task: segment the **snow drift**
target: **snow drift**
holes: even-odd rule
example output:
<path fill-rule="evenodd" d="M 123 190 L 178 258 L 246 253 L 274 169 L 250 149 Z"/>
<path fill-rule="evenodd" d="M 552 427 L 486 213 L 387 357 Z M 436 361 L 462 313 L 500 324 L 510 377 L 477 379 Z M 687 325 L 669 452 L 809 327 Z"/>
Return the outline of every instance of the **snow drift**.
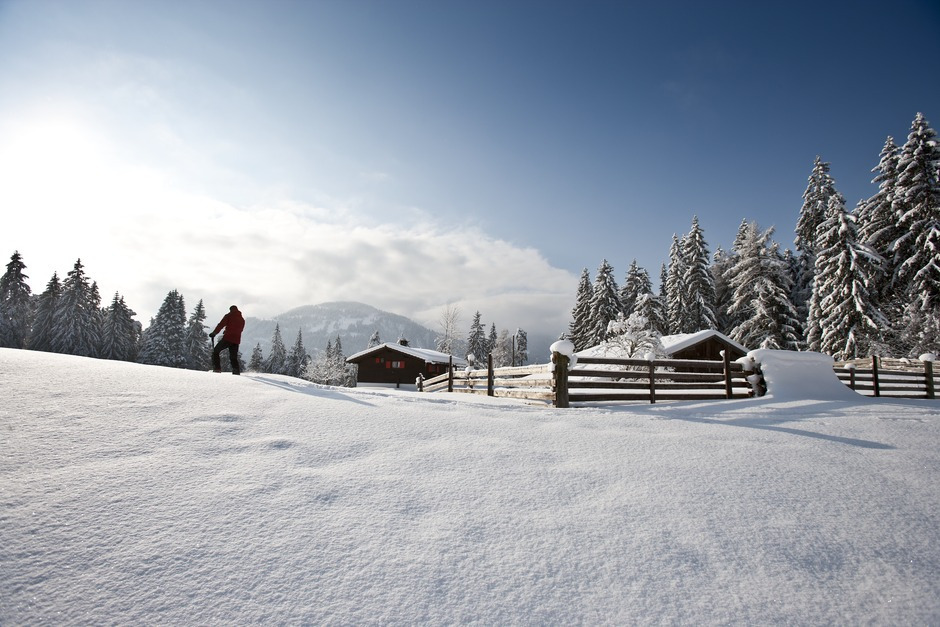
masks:
<path fill-rule="evenodd" d="M 697 402 L 554 410 L 501 399 L 370 389 L 335 389 L 274 375 L 216 375 L 0 348 L 0 624 L 118 624 L 449 624 L 822 623 L 927 624 L 940 622 L 940 406 L 935 402 L 858 397 Z"/>

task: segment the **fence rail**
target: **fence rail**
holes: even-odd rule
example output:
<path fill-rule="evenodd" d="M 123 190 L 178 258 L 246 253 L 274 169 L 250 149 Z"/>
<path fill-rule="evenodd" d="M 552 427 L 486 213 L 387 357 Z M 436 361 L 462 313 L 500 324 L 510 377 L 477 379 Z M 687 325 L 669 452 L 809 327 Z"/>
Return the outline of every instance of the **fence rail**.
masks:
<path fill-rule="evenodd" d="M 869 359 L 835 363 L 833 367 L 837 377 L 853 390 L 860 394 L 878 397 L 913 398 L 936 399 L 936 392 L 932 361 L 914 362 L 908 360 L 890 359 L 874 356 Z"/>
<path fill-rule="evenodd" d="M 558 407 L 567 407 L 572 403 L 619 401 L 639 401 L 653 403 L 666 400 L 712 400 L 751 397 L 754 393 L 748 374 L 741 365 L 726 358 L 722 361 L 684 360 L 640 360 L 598 357 L 579 357 L 576 366 L 569 368 L 567 356 L 554 353 L 550 364 L 515 367 L 494 368 L 489 355 L 486 370 L 455 371 L 451 362 L 448 372 L 430 379 L 418 381 L 418 390 L 425 392 L 446 391 L 525 399 L 546 402 Z"/>

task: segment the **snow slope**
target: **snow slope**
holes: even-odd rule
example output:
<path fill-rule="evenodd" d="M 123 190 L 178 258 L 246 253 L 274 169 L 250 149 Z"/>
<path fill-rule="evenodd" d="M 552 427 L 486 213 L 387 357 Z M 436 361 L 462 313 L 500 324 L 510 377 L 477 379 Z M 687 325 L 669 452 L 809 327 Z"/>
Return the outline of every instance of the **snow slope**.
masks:
<path fill-rule="evenodd" d="M 498 399 L 377 389 L 336 389 L 271 375 L 217 375 L 0 348 L 0 624 L 454 624 L 719 624 L 929 624 L 940 620 L 940 402 L 849 397 L 799 400 L 794 393 L 742 401 L 600 406 L 556 411 Z"/>

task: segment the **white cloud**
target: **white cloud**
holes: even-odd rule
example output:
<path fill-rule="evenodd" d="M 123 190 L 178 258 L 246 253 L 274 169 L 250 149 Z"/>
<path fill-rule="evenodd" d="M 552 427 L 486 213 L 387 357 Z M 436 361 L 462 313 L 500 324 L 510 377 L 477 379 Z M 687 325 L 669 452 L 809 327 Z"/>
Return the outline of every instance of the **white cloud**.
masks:
<path fill-rule="evenodd" d="M 5 256 L 18 249 L 24 256 L 33 291 L 40 292 L 54 270 L 63 276 L 79 256 L 107 301 L 118 290 L 146 325 L 169 290 L 177 289 L 185 296 L 189 310 L 202 298 L 212 318 L 234 301 L 249 315 L 270 316 L 301 305 L 337 300 L 357 300 L 413 318 L 434 327 L 441 307 L 457 303 L 468 319 L 476 309 L 500 328 L 517 327 L 556 335 L 566 326 L 577 278 L 567 271 L 554 268 L 535 250 L 490 237 L 476 228 L 412 221 L 405 225 L 367 222 L 352 209 L 316 207 L 290 199 L 243 208 L 179 188 L 155 169 L 128 164 L 118 159 L 107 141 L 74 118 L 49 116 L 2 129 L 8 139 L 0 148 L 0 206 L 11 209 L 13 227 L 0 234 Z M 409 211 L 410 219 L 424 212 Z"/>

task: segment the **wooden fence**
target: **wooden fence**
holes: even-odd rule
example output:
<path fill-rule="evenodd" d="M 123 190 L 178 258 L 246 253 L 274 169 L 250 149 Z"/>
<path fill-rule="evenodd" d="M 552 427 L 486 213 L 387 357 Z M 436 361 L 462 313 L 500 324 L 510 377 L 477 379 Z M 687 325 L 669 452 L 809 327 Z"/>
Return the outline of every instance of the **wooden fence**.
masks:
<path fill-rule="evenodd" d="M 641 360 L 598 357 L 580 357 L 574 367 L 568 368 L 568 357 L 554 352 L 551 364 L 514 367 L 494 368 L 489 356 L 486 370 L 467 370 L 457 373 L 451 364 L 446 373 L 430 379 L 418 381 L 418 390 L 426 392 L 444 391 L 483 394 L 496 397 L 509 397 L 547 402 L 557 407 L 569 407 L 573 402 L 640 401 L 654 403 L 658 400 L 712 400 L 751 397 L 754 393 L 748 375 L 741 365 L 726 358 L 722 361 L 688 360 Z"/>
<path fill-rule="evenodd" d="M 917 398 L 936 399 L 936 391 L 933 370 L 933 362 L 929 361 L 918 362 L 906 360 L 881 358 L 874 356 L 868 359 L 834 363 L 834 370 L 838 378 L 853 390 L 860 394 L 878 397 Z"/>

